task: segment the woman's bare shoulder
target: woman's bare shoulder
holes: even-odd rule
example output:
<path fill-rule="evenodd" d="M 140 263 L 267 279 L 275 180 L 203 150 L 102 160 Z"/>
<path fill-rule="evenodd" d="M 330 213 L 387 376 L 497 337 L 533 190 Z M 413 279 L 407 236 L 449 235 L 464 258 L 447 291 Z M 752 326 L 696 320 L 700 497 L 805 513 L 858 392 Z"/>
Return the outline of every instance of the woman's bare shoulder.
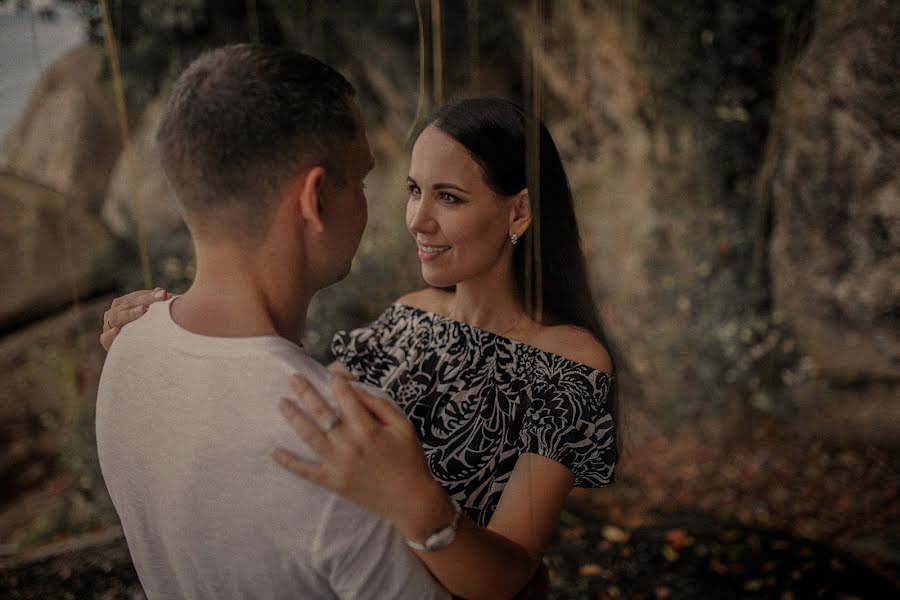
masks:
<path fill-rule="evenodd" d="M 572 325 L 542 325 L 531 341 L 532 344 L 542 350 L 588 366 L 598 371 L 612 374 L 612 362 L 608 351 L 591 332 L 583 328 Z"/>
<path fill-rule="evenodd" d="M 427 287 L 422 289 L 408 293 L 395 300 L 395 304 L 403 305 L 434 313 L 443 314 L 449 300 L 453 293 L 439 288 Z"/>

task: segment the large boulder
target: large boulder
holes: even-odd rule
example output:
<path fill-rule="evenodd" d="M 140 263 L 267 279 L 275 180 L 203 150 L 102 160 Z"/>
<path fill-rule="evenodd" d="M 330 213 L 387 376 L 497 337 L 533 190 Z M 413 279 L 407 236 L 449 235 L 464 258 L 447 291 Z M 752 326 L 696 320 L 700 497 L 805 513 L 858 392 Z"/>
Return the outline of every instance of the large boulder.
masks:
<path fill-rule="evenodd" d="M 734 271 L 739 268 L 719 252 L 716 238 L 729 236 L 722 224 L 727 218 L 729 207 L 716 205 L 723 186 L 717 174 L 708 172 L 711 149 L 700 140 L 703 130 L 717 125 L 704 123 L 702 113 L 675 121 L 657 112 L 663 101 L 680 110 L 677 99 L 653 93 L 654 70 L 636 58 L 629 33 L 619 14 L 601 8 L 581 9 L 574 3 L 546 31 L 545 50 L 538 55 L 537 66 L 555 105 L 567 116 L 554 120 L 552 131 L 566 162 L 598 305 L 624 374 L 650 397 L 688 411 L 711 406 L 744 394 L 750 366 L 724 381 L 732 359 L 724 352 L 715 327 L 728 322 L 739 323 L 749 311 L 746 296 L 735 282 Z"/>
<path fill-rule="evenodd" d="M 3 144 L 3 168 L 48 186 L 84 204 L 89 210 L 98 211 L 115 161 L 121 149 L 121 140 L 113 101 L 109 92 L 98 80 L 103 68 L 104 55 L 101 49 L 93 46 L 83 46 L 70 52 L 48 68 L 34 89 L 23 117 L 10 131 Z"/>
<path fill-rule="evenodd" d="M 112 286 L 113 270 L 102 258 L 110 255 L 112 237 L 99 218 L 89 213 L 69 196 L 9 173 L 0 173 L 0 271 L 4 293 L 0 303 L 0 330 L 13 329 L 60 309 L 73 301 Z"/>
<path fill-rule="evenodd" d="M 568 160 L 568 173 L 579 217 L 584 249 L 600 303 L 603 320 L 623 359 L 650 391 L 667 384 L 666 368 L 670 363 L 664 356 L 663 331 L 675 327 L 676 312 L 651 314 L 660 303 L 658 286 L 649 259 L 655 250 L 654 237 L 663 223 L 654 200 L 660 196 L 661 181 L 654 149 L 653 132 L 639 115 L 647 93 L 645 77 L 624 52 L 625 37 L 620 24 L 612 15 L 602 12 L 582 15 L 573 25 L 575 37 L 592 30 L 604 40 L 604 44 L 583 44 L 581 57 L 567 53 L 561 46 L 565 31 L 558 31 L 550 37 L 551 51 L 538 62 L 541 74 L 553 94 L 565 104 L 569 116 L 553 126 L 554 137 Z M 598 141 L 595 152 L 584 152 L 585 136 Z M 646 335 L 651 318 L 655 337 Z M 590 95 L 593 101 L 592 109 L 584 100 Z"/>
<path fill-rule="evenodd" d="M 114 233 L 122 237 L 132 237 L 135 233 L 135 226 L 139 222 L 144 232 L 150 235 L 166 231 L 183 222 L 164 175 L 155 139 L 155 135 L 165 107 L 165 99 L 157 99 L 149 104 L 143 115 L 139 126 L 117 161 L 107 190 L 102 213 L 104 220 Z"/>
<path fill-rule="evenodd" d="M 900 148 L 900 87 L 896 84 L 900 68 L 900 16 L 894 3 L 887 0 L 860 5 L 847 1 L 823 2 L 816 16 L 816 33 L 780 95 L 770 158 L 773 168 L 768 186 L 773 206 L 774 230 L 769 258 L 776 306 L 785 314 L 806 351 L 813 356 L 824 379 L 841 384 L 900 380 Z"/>

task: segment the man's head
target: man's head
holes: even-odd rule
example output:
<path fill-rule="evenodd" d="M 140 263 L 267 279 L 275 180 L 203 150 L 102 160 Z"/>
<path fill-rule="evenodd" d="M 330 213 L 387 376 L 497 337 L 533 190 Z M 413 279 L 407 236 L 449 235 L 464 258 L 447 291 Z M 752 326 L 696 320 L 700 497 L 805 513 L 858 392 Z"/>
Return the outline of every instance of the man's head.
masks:
<path fill-rule="evenodd" d="M 215 49 L 197 58 L 176 82 L 157 135 L 163 166 L 191 232 L 198 243 L 232 243 L 253 248 L 265 241 L 275 215 L 299 175 L 315 170 L 314 190 L 319 207 L 333 197 L 346 199 L 351 157 L 369 149 L 353 98 L 354 88 L 331 67 L 296 50 L 243 44 Z"/>

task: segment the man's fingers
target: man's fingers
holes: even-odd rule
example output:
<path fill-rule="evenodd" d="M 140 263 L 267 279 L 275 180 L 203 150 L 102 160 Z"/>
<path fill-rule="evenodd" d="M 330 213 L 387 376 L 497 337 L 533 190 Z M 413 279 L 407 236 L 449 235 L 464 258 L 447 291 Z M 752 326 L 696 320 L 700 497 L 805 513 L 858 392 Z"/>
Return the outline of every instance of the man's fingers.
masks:
<path fill-rule="evenodd" d="M 314 462 L 300 458 L 299 456 L 282 448 L 277 448 L 272 451 L 272 456 L 279 465 L 289 471 L 322 487 L 329 488 L 324 469 L 318 464 Z"/>
<path fill-rule="evenodd" d="M 279 404 L 279 408 L 282 414 L 288 423 L 301 438 L 318 454 L 323 457 L 329 456 L 330 450 L 330 442 L 319 426 L 299 409 L 294 402 L 286 398 L 281 398 Z"/>
<path fill-rule="evenodd" d="M 100 342 L 105 351 L 108 353 L 115 338 L 118 334 L 121 329 L 117 327 L 115 327 L 106 331 L 100 335 Z"/>

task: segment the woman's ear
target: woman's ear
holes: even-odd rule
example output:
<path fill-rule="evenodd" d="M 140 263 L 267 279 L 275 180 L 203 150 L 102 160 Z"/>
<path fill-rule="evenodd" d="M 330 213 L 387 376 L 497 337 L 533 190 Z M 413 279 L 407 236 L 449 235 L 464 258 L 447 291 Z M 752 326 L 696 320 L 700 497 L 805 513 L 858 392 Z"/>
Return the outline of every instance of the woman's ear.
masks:
<path fill-rule="evenodd" d="M 297 211 L 300 217 L 312 225 L 315 231 L 321 233 L 324 229 L 324 222 L 322 214 L 321 203 L 326 176 L 324 168 L 317 166 L 298 176 L 295 184 L 291 186 L 296 205 Z"/>
<path fill-rule="evenodd" d="M 514 234 L 521 238 L 529 228 L 532 222 L 532 216 L 530 200 L 527 187 L 513 197 L 510 206 L 510 212 L 509 235 Z"/>

